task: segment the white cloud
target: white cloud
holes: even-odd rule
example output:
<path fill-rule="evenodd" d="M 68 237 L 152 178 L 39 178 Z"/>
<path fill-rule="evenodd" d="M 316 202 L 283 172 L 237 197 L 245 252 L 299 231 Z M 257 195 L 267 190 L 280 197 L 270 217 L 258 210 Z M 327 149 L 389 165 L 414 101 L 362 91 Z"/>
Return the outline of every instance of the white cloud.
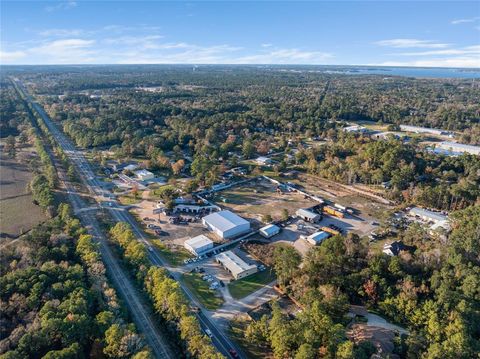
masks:
<path fill-rule="evenodd" d="M 396 48 L 444 48 L 450 45 L 443 43 L 438 43 L 431 40 L 407 39 L 390 39 L 388 40 L 384 40 L 375 42 L 376 45 L 389 47 Z"/>
<path fill-rule="evenodd" d="M 418 67 L 443 67 L 466 68 L 480 68 L 480 63 L 478 58 L 470 57 L 452 57 L 448 58 L 434 58 L 426 60 L 399 61 L 388 61 L 380 63 L 368 64 L 370 66 L 395 66 Z"/>
<path fill-rule="evenodd" d="M 39 32 L 39 36 L 40 35 L 44 37 L 67 37 L 78 36 L 82 35 L 86 33 L 86 31 L 79 29 L 47 29 Z"/>
<path fill-rule="evenodd" d="M 480 20 L 480 17 L 472 17 L 474 18 L 457 19 L 451 21 L 451 24 L 455 25 L 460 24 L 476 22 L 476 21 Z"/>
<path fill-rule="evenodd" d="M 12 51 L 10 52 L 0 51 L 0 63 L 10 63 L 15 62 L 25 57 L 26 55 L 26 53 L 22 51 Z"/>
<path fill-rule="evenodd" d="M 55 5 L 53 5 L 45 7 L 45 11 L 50 12 L 52 12 L 60 10 L 67 10 L 73 8 L 77 6 L 77 2 L 75 1 L 68 1 L 64 2 L 61 2 Z"/>
<path fill-rule="evenodd" d="M 241 64 L 322 64 L 326 61 L 334 57 L 333 54 L 319 51 L 305 51 L 293 48 L 294 49 L 284 48 L 277 48 L 271 51 L 258 54 L 244 56 L 232 60 L 232 63 Z"/>
<path fill-rule="evenodd" d="M 96 41 L 94 40 L 74 39 L 69 39 L 57 40 L 43 43 L 39 46 L 33 47 L 27 50 L 26 51 L 29 56 L 37 59 L 41 59 L 41 63 L 53 64 L 64 63 L 89 63 L 96 60 L 93 56 L 97 52 L 92 48 Z"/>
<path fill-rule="evenodd" d="M 402 56 L 424 56 L 447 55 L 476 55 L 480 56 L 480 51 L 480 45 L 472 45 L 474 46 L 469 46 L 461 48 L 456 48 L 458 49 L 453 48 L 447 49 L 418 52 L 413 52 L 401 53 L 395 54 Z M 480 58 L 479 56 L 479 62 Z"/>
<path fill-rule="evenodd" d="M 265 43 L 261 44 L 261 47 L 268 48 L 268 47 L 272 47 L 273 45 L 270 43 Z"/>

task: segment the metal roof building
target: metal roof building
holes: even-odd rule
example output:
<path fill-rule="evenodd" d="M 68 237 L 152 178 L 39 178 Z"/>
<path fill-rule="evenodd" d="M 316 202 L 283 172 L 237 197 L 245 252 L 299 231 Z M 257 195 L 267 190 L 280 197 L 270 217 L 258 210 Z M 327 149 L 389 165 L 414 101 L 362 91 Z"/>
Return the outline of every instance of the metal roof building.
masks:
<path fill-rule="evenodd" d="M 212 248 L 213 248 L 213 241 L 204 235 L 200 235 L 195 237 L 194 237 L 184 242 L 184 247 L 189 251 L 195 255 L 197 256 L 202 254 L 206 251 Z"/>
<path fill-rule="evenodd" d="M 437 223 L 439 222 L 443 222 L 448 220 L 447 216 L 437 212 L 435 212 L 417 207 L 413 207 L 415 208 L 410 209 L 409 214 L 412 216 L 417 216 L 426 221 L 429 221 Z"/>
<path fill-rule="evenodd" d="M 211 230 L 215 233 L 220 237 L 224 239 L 232 238 L 250 231 L 250 223 L 244 219 L 233 213 L 227 210 L 217 212 L 204 217 L 202 220 L 204 226 Z"/>
<path fill-rule="evenodd" d="M 281 229 L 281 228 L 273 224 L 271 224 L 261 228 L 259 231 L 262 236 L 266 238 L 269 238 L 279 233 Z"/>
<path fill-rule="evenodd" d="M 296 215 L 306 221 L 313 222 L 319 221 L 321 217 L 319 214 L 307 209 L 299 209 L 296 211 Z"/>
<path fill-rule="evenodd" d="M 306 240 L 310 243 L 314 245 L 318 245 L 320 244 L 326 239 L 330 236 L 330 234 L 324 231 L 321 231 L 314 233 L 306 238 Z"/>
<path fill-rule="evenodd" d="M 244 260 L 231 251 L 226 251 L 215 256 L 217 262 L 221 263 L 223 267 L 229 271 L 235 279 L 240 279 L 252 274 L 256 273 L 258 269 L 256 265 L 246 263 Z"/>
<path fill-rule="evenodd" d="M 435 144 L 435 147 L 440 149 L 449 151 L 457 153 L 457 152 L 462 153 L 464 152 L 476 155 L 480 155 L 480 146 L 477 146 L 464 144 L 453 142 L 445 141 L 437 144 Z"/>

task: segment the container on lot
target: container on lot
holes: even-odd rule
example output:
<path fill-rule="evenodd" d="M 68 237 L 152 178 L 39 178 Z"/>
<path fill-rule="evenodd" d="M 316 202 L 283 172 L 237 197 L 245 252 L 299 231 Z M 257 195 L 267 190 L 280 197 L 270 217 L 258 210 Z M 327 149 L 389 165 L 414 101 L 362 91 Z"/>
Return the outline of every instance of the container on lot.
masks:
<path fill-rule="evenodd" d="M 326 213 L 339 218 L 344 218 L 344 211 L 334 207 L 330 206 L 325 206 L 323 210 Z"/>

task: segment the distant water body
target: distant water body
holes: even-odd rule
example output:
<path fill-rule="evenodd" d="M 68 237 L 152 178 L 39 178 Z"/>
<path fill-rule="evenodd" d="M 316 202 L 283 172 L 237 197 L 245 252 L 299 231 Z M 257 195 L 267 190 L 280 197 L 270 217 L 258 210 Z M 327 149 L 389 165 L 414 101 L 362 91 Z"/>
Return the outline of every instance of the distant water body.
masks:
<path fill-rule="evenodd" d="M 480 78 L 480 69 L 468 69 L 446 68 L 429 68 L 407 67 L 365 67 L 347 67 L 326 69 L 322 72 L 331 73 L 357 75 L 375 75 L 396 76 L 400 76 L 420 78 L 452 78 L 467 79 Z"/>

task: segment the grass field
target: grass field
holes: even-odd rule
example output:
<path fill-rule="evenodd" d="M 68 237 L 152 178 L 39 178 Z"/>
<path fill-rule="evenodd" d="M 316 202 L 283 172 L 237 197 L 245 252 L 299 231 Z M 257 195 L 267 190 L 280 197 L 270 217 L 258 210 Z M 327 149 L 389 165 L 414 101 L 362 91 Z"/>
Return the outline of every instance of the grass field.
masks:
<path fill-rule="evenodd" d="M 185 259 L 192 258 L 192 256 L 186 249 L 179 247 L 180 248 L 170 249 L 163 243 L 158 238 L 152 241 L 156 247 L 161 253 L 164 258 L 173 266 L 178 266 L 183 265 L 183 262 Z"/>
<path fill-rule="evenodd" d="M 118 197 L 119 202 L 123 205 L 130 205 L 138 203 L 142 200 L 142 199 L 140 191 L 136 198 L 134 196 L 130 194 L 121 196 Z"/>
<path fill-rule="evenodd" d="M 276 186 L 267 180 L 261 180 L 248 183 L 243 186 L 234 187 L 217 193 L 214 198 L 214 201 L 242 216 L 252 219 L 259 219 L 264 215 L 268 214 L 272 216 L 274 220 L 281 220 L 283 209 L 287 209 L 290 215 L 294 214 L 297 209 L 312 206 L 313 202 L 296 193 L 287 193 L 281 194 L 276 192 Z"/>
<path fill-rule="evenodd" d="M 32 197 L 28 185 L 32 177 L 32 172 L 28 167 L 26 163 L 26 158 L 31 154 L 32 148 L 25 148 L 21 150 L 17 150 L 17 155 L 15 159 L 10 158 L 2 152 L 1 154 L 0 169 L 1 176 L 0 207 L 1 227 L 0 238 L 15 238 L 29 230 L 46 219 L 43 209 L 32 202 Z"/>
<path fill-rule="evenodd" d="M 221 307 L 224 301 L 220 294 L 215 291 L 210 289 L 208 282 L 204 281 L 199 274 L 193 273 L 187 273 L 182 276 L 186 285 L 196 296 L 205 307 L 206 309 L 211 310 L 216 310 Z"/>
<path fill-rule="evenodd" d="M 276 278 L 275 274 L 273 270 L 268 267 L 266 270 L 259 272 L 242 279 L 232 282 L 228 285 L 229 291 L 233 298 L 237 299 L 241 299 L 258 290 L 262 288 L 266 284 L 270 283 Z"/>

